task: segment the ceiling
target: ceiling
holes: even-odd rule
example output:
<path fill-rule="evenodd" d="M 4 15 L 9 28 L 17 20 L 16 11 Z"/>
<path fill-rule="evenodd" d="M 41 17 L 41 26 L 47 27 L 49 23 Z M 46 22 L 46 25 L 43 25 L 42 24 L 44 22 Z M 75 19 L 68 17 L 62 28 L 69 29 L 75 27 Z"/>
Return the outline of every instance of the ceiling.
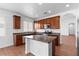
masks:
<path fill-rule="evenodd" d="M 62 12 L 64 12 L 70 10 L 75 9 L 79 7 L 79 3 L 41 3 L 43 4 L 37 3 L 0 3 L 0 9 L 3 9 L 8 10 L 13 12 L 17 12 L 23 15 L 30 17 L 39 19 L 40 18 L 46 17 L 52 15 Z M 67 4 L 71 5 L 68 7 L 66 7 Z"/>

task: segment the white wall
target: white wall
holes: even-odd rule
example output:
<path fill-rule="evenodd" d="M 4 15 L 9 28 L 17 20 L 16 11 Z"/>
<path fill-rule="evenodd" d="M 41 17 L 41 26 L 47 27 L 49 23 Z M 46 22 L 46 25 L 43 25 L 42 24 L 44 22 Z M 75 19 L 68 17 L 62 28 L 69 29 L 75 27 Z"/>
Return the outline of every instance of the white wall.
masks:
<path fill-rule="evenodd" d="M 69 35 L 69 25 L 70 23 L 74 23 L 76 25 L 77 22 L 74 20 L 76 20 L 76 16 L 75 15 L 71 13 L 69 13 L 65 14 L 61 19 L 60 22 L 61 34 L 62 35 Z M 77 27 L 73 27 L 75 28 Z M 73 29 L 72 28 L 72 30 L 73 30 Z M 74 30 L 75 30 L 76 29 L 74 29 Z"/>
<path fill-rule="evenodd" d="M 27 21 L 27 17 L 21 15 L 17 13 L 12 12 L 0 9 L 0 17 L 3 17 L 6 21 L 6 35 L 2 37 L 0 37 L 0 48 L 9 46 L 13 45 L 13 33 L 19 32 L 23 32 L 23 21 Z M 22 18 L 21 23 L 22 21 L 21 25 L 21 29 L 14 30 L 13 27 L 13 15 L 16 15 L 21 16 L 21 20 Z M 30 19 L 29 17 L 30 22 L 32 19 L 30 21 Z M 0 32 L 0 34 L 1 34 L 1 33 Z"/>
<path fill-rule="evenodd" d="M 34 31 L 33 28 L 33 21 L 29 21 L 31 19 L 26 18 L 28 19 L 28 21 L 24 20 L 26 21 L 23 21 L 23 31 L 26 32 Z"/>
<path fill-rule="evenodd" d="M 75 34 L 77 36 L 77 20 L 79 18 L 79 11 L 78 11 L 79 9 L 75 9 L 75 10 L 70 10 L 71 11 L 63 12 L 63 13 L 60 13 L 52 16 L 57 16 L 58 15 L 60 16 L 60 26 L 61 26 L 61 29 L 60 29 L 61 31 L 60 32 L 61 32 L 61 35 L 68 35 L 68 25 L 69 23 L 75 23 L 75 27 L 74 27 L 76 29 Z M 69 17 L 67 21 L 63 20 L 64 15 L 71 14 L 74 15 L 74 17 L 70 17 L 70 18 Z M 64 24 L 64 26 L 62 28 L 62 25 L 61 24 Z M 64 28 L 63 28 L 64 27 Z"/>
<path fill-rule="evenodd" d="M 79 33 L 79 17 L 77 23 L 78 27 L 77 25 L 77 30 Z"/>

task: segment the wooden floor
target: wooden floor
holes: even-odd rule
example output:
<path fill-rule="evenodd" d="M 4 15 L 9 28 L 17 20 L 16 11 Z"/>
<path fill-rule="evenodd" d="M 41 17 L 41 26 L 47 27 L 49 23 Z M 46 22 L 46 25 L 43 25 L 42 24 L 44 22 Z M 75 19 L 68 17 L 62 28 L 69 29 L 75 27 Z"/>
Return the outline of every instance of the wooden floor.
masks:
<path fill-rule="evenodd" d="M 56 46 L 56 54 L 55 52 L 56 56 L 76 56 L 77 52 L 77 51 L 74 44 L 75 44 L 75 37 L 73 36 L 61 36 L 61 38 L 63 42 L 63 44 L 59 46 Z M 28 53 L 30 54 L 25 55 L 24 45 L 20 46 L 15 47 L 17 46 L 15 46 L 3 48 L 0 49 L 0 56 L 32 56 L 32 54 Z"/>
<path fill-rule="evenodd" d="M 18 47 L 14 46 L 3 48 L 0 49 L 0 55 L 3 56 L 25 56 L 24 52 L 25 54 L 24 49 L 24 45 L 20 46 L 16 46 Z"/>
<path fill-rule="evenodd" d="M 59 56 L 77 56 L 77 49 L 75 45 L 76 41 L 76 40 L 75 36 L 62 36 L 61 35 L 62 43 L 60 46 L 56 46 L 56 55 Z"/>

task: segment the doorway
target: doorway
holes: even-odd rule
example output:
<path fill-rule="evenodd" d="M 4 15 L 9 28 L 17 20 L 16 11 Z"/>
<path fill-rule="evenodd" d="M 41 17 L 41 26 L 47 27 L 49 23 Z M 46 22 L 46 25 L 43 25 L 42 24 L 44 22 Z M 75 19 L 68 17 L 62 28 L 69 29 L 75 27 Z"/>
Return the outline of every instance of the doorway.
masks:
<path fill-rule="evenodd" d="M 69 26 L 69 36 L 75 36 L 75 23 L 71 23 L 67 26 Z"/>

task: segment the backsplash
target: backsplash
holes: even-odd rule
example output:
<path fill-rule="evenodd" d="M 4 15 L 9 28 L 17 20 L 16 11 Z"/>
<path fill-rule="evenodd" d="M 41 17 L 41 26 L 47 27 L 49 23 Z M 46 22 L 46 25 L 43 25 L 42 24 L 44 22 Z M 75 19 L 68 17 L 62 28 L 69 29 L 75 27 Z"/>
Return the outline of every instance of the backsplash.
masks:
<path fill-rule="evenodd" d="M 52 29 L 52 32 L 55 33 L 60 33 L 60 29 Z M 45 30 L 43 29 L 37 29 L 36 32 L 45 32 Z"/>

